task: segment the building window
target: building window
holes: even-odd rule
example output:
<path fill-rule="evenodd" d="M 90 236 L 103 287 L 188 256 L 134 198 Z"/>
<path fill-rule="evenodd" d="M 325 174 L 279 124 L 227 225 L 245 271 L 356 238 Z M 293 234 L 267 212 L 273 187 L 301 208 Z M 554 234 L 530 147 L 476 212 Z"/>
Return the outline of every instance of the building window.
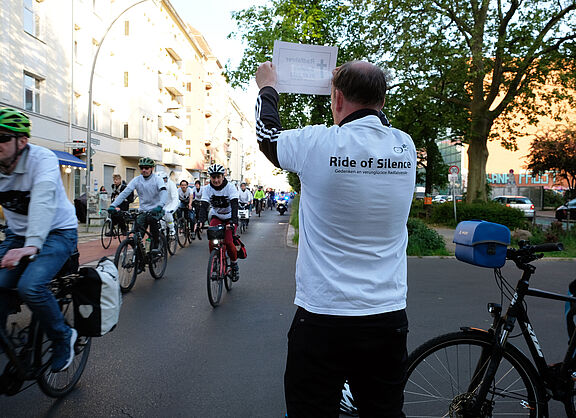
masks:
<path fill-rule="evenodd" d="M 188 82 L 186 84 L 186 90 L 189 92 L 191 92 L 191 84 L 192 83 Z"/>
<path fill-rule="evenodd" d="M 128 87 L 128 72 L 124 72 L 124 87 Z"/>
<path fill-rule="evenodd" d="M 40 112 L 40 93 L 41 81 L 40 79 L 28 74 L 24 74 L 24 102 L 26 111 Z"/>
<path fill-rule="evenodd" d="M 39 36 L 39 16 L 35 13 L 34 6 L 34 0 L 23 0 L 23 22 L 24 30 L 28 33 L 34 36 Z"/>
<path fill-rule="evenodd" d="M 129 127 L 128 123 L 124 123 L 123 128 L 123 138 L 129 138 Z"/>
<path fill-rule="evenodd" d="M 129 36 L 129 22 L 127 19 L 124 23 L 124 32 L 125 36 Z"/>
<path fill-rule="evenodd" d="M 125 179 L 128 184 L 135 176 L 135 168 L 126 168 L 126 177 Z"/>

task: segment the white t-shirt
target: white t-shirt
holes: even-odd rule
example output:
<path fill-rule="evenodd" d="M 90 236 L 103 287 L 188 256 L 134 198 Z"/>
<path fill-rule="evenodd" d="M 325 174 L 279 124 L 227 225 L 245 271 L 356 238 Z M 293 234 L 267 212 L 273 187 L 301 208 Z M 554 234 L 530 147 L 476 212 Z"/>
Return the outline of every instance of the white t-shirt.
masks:
<path fill-rule="evenodd" d="M 222 220 L 227 220 L 232 218 L 232 209 L 229 201 L 233 199 L 238 199 L 238 191 L 235 186 L 228 182 L 221 190 L 217 190 L 210 186 L 212 185 L 207 185 L 202 188 L 202 201 L 210 202 L 211 207 L 208 218 L 215 216 Z"/>
<path fill-rule="evenodd" d="M 313 313 L 349 316 L 371 315 L 404 309 L 406 305 L 407 279 L 406 252 L 408 237 L 406 225 L 414 190 L 417 159 L 413 141 L 406 133 L 383 125 L 377 116 L 370 115 L 339 126 L 310 126 L 303 129 L 282 131 L 277 138 L 277 153 L 281 168 L 298 173 L 302 185 L 299 209 L 299 245 L 296 269 L 296 291 L 295 304 Z M 337 197 L 344 186 L 349 192 L 346 200 Z"/>
<path fill-rule="evenodd" d="M 244 203 L 248 203 L 253 200 L 253 197 L 251 192 L 247 189 L 246 188 L 243 192 L 241 189 L 238 191 L 239 197 L 239 202 Z"/>

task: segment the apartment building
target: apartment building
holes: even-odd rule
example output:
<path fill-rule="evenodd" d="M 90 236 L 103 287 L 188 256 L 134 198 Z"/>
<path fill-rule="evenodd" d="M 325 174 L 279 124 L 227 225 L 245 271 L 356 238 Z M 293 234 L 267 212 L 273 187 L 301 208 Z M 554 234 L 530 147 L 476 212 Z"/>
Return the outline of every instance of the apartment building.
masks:
<path fill-rule="evenodd" d="M 0 106 L 11 106 L 27 111 L 33 123 L 32 142 L 54 150 L 60 158 L 63 179 L 71 200 L 85 192 L 87 179 L 89 192 L 97 192 L 102 185 L 109 189 L 112 173 L 119 172 L 127 181 L 138 175 L 137 160 L 145 155 L 156 160 L 162 169 L 175 172 L 177 180 L 203 178 L 208 164 L 215 160 L 229 168 L 232 180 L 241 181 L 244 174 L 243 158 L 244 140 L 254 142 L 254 128 L 231 97 L 230 90 L 222 73 L 223 68 L 200 33 L 183 21 L 168 0 L 151 0 L 143 2 L 112 0 L 0 0 Z M 89 111 L 91 112 L 90 145 L 87 144 Z M 92 169 L 87 176 L 88 159 L 92 164 Z M 87 154 L 90 147 L 91 159 Z"/>

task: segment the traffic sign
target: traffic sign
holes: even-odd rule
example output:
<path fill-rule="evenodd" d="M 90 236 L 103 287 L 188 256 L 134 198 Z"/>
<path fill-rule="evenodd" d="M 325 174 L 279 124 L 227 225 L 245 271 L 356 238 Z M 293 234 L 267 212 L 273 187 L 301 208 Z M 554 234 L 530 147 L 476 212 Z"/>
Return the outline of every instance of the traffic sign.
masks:
<path fill-rule="evenodd" d="M 87 145 L 86 141 L 81 141 L 83 142 L 77 141 L 79 142 L 66 142 L 64 143 L 65 147 L 76 148 L 85 148 Z"/>
<path fill-rule="evenodd" d="M 458 180 L 458 174 L 454 174 L 450 173 L 452 174 L 448 174 L 448 179 L 451 184 L 453 184 L 457 182 Z"/>
<path fill-rule="evenodd" d="M 458 175 L 459 173 L 459 167 L 455 165 L 453 165 L 449 167 L 449 172 L 450 174 L 454 174 Z"/>

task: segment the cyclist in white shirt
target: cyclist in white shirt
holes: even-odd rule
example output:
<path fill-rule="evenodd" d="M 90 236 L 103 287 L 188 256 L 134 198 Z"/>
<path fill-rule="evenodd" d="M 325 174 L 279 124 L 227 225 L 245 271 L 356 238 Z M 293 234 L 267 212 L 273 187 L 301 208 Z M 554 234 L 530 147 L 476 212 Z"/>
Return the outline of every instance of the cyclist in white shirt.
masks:
<path fill-rule="evenodd" d="M 166 172 L 162 172 L 160 176 L 163 180 L 166 186 L 167 192 L 167 199 L 166 203 L 164 207 L 164 219 L 168 226 L 170 234 L 175 234 L 175 230 L 174 223 L 173 214 L 178 208 L 179 204 L 178 189 L 175 183 L 171 180 Z"/>
<path fill-rule="evenodd" d="M 5 232 L 6 238 L 0 245 L 0 327 L 6 327 L 7 316 L 15 311 L 20 305 L 6 289 L 17 289 L 19 296 L 36 316 L 52 344 L 51 368 L 54 373 L 67 369 L 73 360 L 77 332 L 66 323 L 56 299 L 50 289 L 50 282 L 74 252 L 77 244 L 77 220 L 74 207 L 67 197 L 62 183 L 58 159 L 53 152 L 45 148 L 28 143 L 30 135 L 30 120 L 24 113 L 12 108 L 0 108 L 0 200 L 8 228 Z M 35 255 L 35 261 L 29 263 L 23 262 L 23 258 Z"/>
<path fill-rule="evenodd" d="M 261 150 L 276 167 L 297 173 L 301 181 L 299 243 L 296 271 L 296 304 L 298 308 L 288 336 L 288 353 L 285 377 L 285 393 L 289 417 L 337 417 L 342 387 L 347 378 L 361 417 L 403 417 L 402 406 L 407 354 L 406 346 L 407 320 L 405 311 L 407 283 L 406 250 L 408 239 L 406 226 L 413 194 L 417 161 L 415 147 L 409 135 L 389 126 L 382 113 L 386 91 L 386 77 L 381 69 L 367 62 L 353 61 L 336 68 L 332 78 L 331 107 L 334 126 L 319 125 L 283 131 L 279 120 L 276 70 L 270 62 L 261 64 L 256 73 L 256 81 L 260 89 L 256 110 L 258 142 Z M 333 198 L 339 191 L 344 180 L 354 192 L 354 199 L 345 199 L 334 205 Z"/>
<path fill-rule="evenodd" d="M 159 239 L 159 221 L 162 217 L 164 213 L 164 208 L 167 198 L 167 191 L 166 186 L 162 179 L 158 176 L 153 174 L 155 165 L 155 161 L 147 156 L 140 159 L 138 164 L 142 174 L 136 177 L 129 182 L 127 186 L 112 203 L 108 210 L 111 214 L 120 209 L 117 208 L 131 192 L 137 190 L 139 201 L 140 212 L 136 220 L 137 231 L 143 235 L 149 225 L 152 238 L 152 247 L 153 251 L 157 251 Z"/>

